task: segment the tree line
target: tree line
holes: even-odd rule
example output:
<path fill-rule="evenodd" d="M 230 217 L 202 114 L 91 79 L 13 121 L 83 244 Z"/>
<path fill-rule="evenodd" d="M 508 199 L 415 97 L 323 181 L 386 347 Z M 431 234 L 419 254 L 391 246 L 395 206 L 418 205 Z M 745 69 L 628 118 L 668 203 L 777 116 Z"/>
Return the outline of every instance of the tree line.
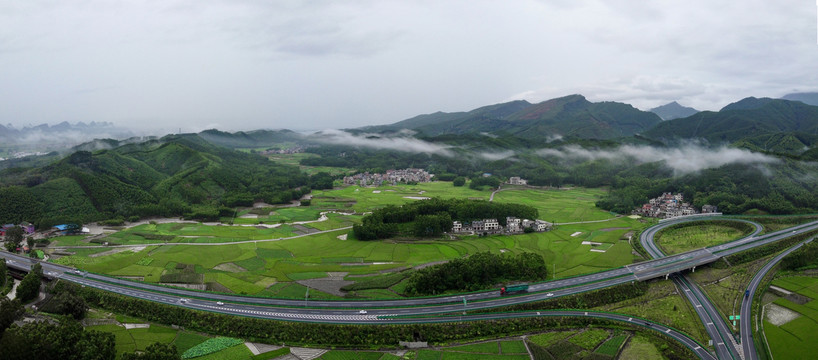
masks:
<path fill-rule="evenodd" d="M 413 202 L 400 206 L 390 205 L 376 210 L 362 219 L 362 223 L 353 225 L 353 234 L 359 240 L 371 240 L 389 238 L 400 234 L 402 230 L 400 224 L 413 223 L 409 227 L 404 226 L 404 234 L 421 237 L 437 236 L 452 229 L 452 221 L 471 221 L 480 219 L 495 218 L 501 225 L 506 226 L 506 216 L 530 219 L 535 219 L 539 216 L 537 208 L 525 205 L 504 203 L 498 203 L 481 200 L 451 199 L 432 198 Z"/>
<path fill-rule="evenodd" d="M 447 291 L 475 291 L 495 287 L 501 282 L 530 281 L 539 281 L 547 279 L 547 269 L 543 257 L 534 253 L 523 253 L 516 255 L 494 254 L 487 252 L 478 252 L 466 258 L 452 260 L 445 263 L 420 269 L 412 273 L 408 280 L 405 293 L 409 295 L 433 295 L 443 293 Z"/>

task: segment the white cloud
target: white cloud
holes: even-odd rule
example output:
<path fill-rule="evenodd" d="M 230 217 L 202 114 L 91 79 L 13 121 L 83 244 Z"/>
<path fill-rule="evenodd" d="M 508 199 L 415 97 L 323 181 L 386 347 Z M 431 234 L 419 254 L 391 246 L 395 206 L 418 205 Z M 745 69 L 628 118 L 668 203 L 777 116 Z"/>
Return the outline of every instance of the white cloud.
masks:
<path fill-rule="evenodd" d="M 572 145 L 554 149 L 542 149 L 537 151 L 538 155 L 548 157 L 556 157 L 563 160 L 578 161 L 603 159 L 615 161 L 634 161 L 639 164 L 660 161 L 673 170 L 676 175 L 682 175 L 697 172 L 704 169 L 716 168 L 729 164 L 767 164 L 779 162 L 779 159 L 764 154 L 752 152 L 747 150 L 727 147 L 709 148 L 693 144 L 688 144 L 674 148 L 662 148 L 647 146 L 624 145 L 613 149 L 586 149 L 576 145 Z"/>
<path fill-rule="evenodd" d="M 399 136 L 391 137 L 382 136 L 378 134 L 368 134 L 354 135 L 344 131 L 328 129 L 314 134 L 310 136 L 313 140 L 329 144 L 339 145 L 356 146 L 378 149 L 387 149 L 406 152 L 417 153 L 435 154 L 449 157 L 453 156 L 453 152 L 448 147 L 423 141 L 412 137 Z"/>

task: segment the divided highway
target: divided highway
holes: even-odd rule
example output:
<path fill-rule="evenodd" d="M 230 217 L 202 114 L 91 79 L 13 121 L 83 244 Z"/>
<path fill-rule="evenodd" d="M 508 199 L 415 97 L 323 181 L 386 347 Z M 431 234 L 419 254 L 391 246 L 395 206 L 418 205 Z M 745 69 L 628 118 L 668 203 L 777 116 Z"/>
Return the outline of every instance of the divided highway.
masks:
<path fill-rule="evenodd" d="M 744 298 L 743 296 L 740 314 L 740 327 L 741 343 L 744 355 L 744 359 L 753 360 L 759 359 L 758 357 L 753 338 L 752 323 L 752 303 L 757 289 L 761 283 L 762 279 L 785 257 L 794 251 L 799 249 L 804 245 L 814 240 L 810 238 L 786 250 L 772 259 L 759 270 L 755 275 L 748 286 Z"/>
<path fill-rule="evenodd" d="M 730 254 L 763 245 L 805 232 L 818 229 L 818 221 L 756 237 L 761 227 L 755 223 L 756 230 L 751 236 L 718 246 L 655 259 L 601 272 L 530 285 L 530 293 L 501 298 L 498 291 L 471 293 L 438 297 L 385 300 L 310 300 L 278 299 L 210 293 L 167 287 L 84 272 L 58 264 L 41 262 L 45 275 L 125 295 L 152 301 L 195 309 L 238 315 L 280 320 L 333 323 L 379 324 L 478 320 L 487 316 L 492 318 L 534 316 L 529 313 L 470 315 L 459 317 L 443 316 L 439 314 L 470 311 L 542 300 L 586 292 L 635 281 L 641 281 L 671 274 L 711 262 Z M 6 258 L 9 267 L 27 271 L 35 260 L 6 252 L 0 252 L 0 257 Z M 647 250 L 654 234 L 665 227 L 687 221 L 704 220 L 697 218 L 666 222 L 645 230 L 640 238 Z M 706 298 L 697 287 L 686 286 L 682 278 L 676 284 L 689 290 L 683 291 L 687 297 L 699 299 L 703 316 L 708 313 Z M 733 337 L 721 335 L 715 343 L 719 358 L 730 358 L 738 352 L 729 349 Z M 703 358 L 712 358 L 703 348 L 690 345 L 691 349 Z M 653 329 L 668 329 L 657 324 L 642 324 Z M 719 317 L 711 314 L 709 318 L 716 328 Z M 605 314 L 613 320 L 622 321 L 618 314 Z M 438 316 L 412 319 L 408 316 L 436 315 Z M 684 334 L 675 339 L 686 344 Z M 629 322 L 645 321 L 630 318 Z M 542 314 L 558 314 L 551 311 Z M 665 333 L 672 337 L 673 331 Z"/>

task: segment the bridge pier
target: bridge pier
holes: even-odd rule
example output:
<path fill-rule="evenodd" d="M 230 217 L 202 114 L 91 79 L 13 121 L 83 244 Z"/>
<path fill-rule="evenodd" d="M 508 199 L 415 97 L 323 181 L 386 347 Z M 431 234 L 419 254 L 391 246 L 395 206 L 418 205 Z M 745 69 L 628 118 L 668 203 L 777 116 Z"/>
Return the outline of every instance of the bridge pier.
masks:
<path fill-rule="evenodd" d="M 695 272 L 695 267 L 696 269 L 695 265 L 693 268 L 692 266 L 692 272 Z"/>
<path fill-rule="evenodd" d="M 669 278 L 669 274 L 666 274 L 665 276 L 665 280 L 668 280 Z"/>

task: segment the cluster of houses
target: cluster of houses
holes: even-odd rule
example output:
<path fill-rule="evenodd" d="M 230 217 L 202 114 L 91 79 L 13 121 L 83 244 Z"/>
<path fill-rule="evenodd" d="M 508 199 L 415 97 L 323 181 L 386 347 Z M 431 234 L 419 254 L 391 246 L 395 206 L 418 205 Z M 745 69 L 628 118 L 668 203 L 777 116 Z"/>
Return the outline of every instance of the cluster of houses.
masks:
<path fill-rule="evenodd" d="M 408 169 L 392 170 L 387 170 L 385 174 L 366 172 L 344 177 L 343 181 L 345 185 L 355 185 L 366 186 L 370 185 L 379 186 L 386 182 L 394 185 L 400 182 L 415 182 L 419 183 L 426 182 L 430 182 L 434 175 L 429 173 L 423 169 L 407 168 Z"/>
<path fill-rule="evenodd" d="M 23 228 L 25 236 L 26 235 L 30 235 L 34 233 L 35 231 L 35 226 L 32 224 L 27 222 L 23 222 L 17 225 L 13 224 L 6 224 L 1 226 L 3 227 L 0 227 L 0 236 L 5 236 L 7 231 L 13 227 L 18 226 L 22 228 Z"/>
<path fill-rule="evenodd" d="M 648 203 L 644 204 L 640 207 L 633 210 L 633 214 L 647 217 L 664 218 L 671 218 L 681 216 L 693 215 L 700 213 L 691 204 L 684 201 L 683 193 L 673 194 L 669 192 L 665 192 L 660 196 L 654 199 L 650 199 Z M 717 207 L 713 205 L 703 205 L 701 213 L 714 213 L 718 212 Z"/>
<path fill-rule="evenodd" d="M 296 146 L 291 148 L 283 149 L 269 149 L 261 152 L 259 153 L 263 155 L 280 154 L 291 154 L 302 153 L 307 148 L 303 146 Z"/>
<path fill-rule="evenodd" d="M 525 233 L 525 229 L 531 229 L 536 232 L 542 232 L 551 230 L 554 224 L 541 220 L 520 219 L 515 217 L 506 217 L 506 227 L 501 226 L 498 220 L 493 218 L 481 220 L 476 220 L 469 223 L 463 223 L 459 221 L 453 221 L 452 233 L 473 233 L 485 235 L 502 233 L 513 234 Z"/>

